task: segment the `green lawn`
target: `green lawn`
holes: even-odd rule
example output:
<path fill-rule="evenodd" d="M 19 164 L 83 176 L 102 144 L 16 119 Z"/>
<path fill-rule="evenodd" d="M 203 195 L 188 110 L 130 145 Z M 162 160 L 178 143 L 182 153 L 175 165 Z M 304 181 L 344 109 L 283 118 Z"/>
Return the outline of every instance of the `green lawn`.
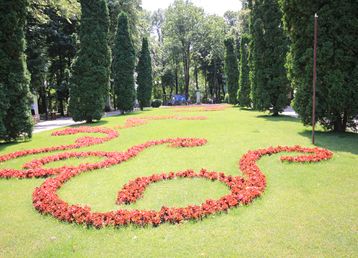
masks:
<path fill-rule="evenodd" d="M 109 228 L 98 230 L 61 222 L 50 216 L 41 215 L 32 207 L 32 193 L 45 179 L 0 179 L 0 257 L 202 257 L 270 256 L 275 257 L 358 257 L 358 134 L 337 134 L 318 132 L 316 138 L 317 145 L 334 151 L 334 159 L 313 164 L 295 164 L 281 163 L 278 155 L 262 158 L 259 162 L 260 167 L 267 177 L 267 187 L 263 196 L 246 207 L 239 207 L 222 214 L 214 215 L 197 222 L 188 222 L 176 225 L 164 224 L 155 228 L 130 226 L 117 229 Z M 200 137 L 208 139 L 208 145 L 192 148 L 172 148 L 161 146 L 149 148 L 135 158 L 120 165 L 83 174 L 66 183 L 58 193 L 63 199 L 72 204 L 87 204 L 97 211 L 107 211 L 118 208 L 115 203 L 118 190 L 131 179 L 160 172 L 180 171 L 189 168 L 197 170 L 203 168 L 238 175 L 237 163 L 243 154 L 250 150 L 279 145 L 300 145 L 310 147 L 310 131 L 296 119 L 287 117 L 273 118 L 257 112 L 230 108 L 224 111 L 206 112 L 174 112 L 168 108 L 135 113 L 129 117 L 175 114 L 179 115 L 208 116 L 208 120 L 192 121 L 164 120 L 152 121 L 145 125 L 128 129 L 122 129 L 118 138 L 103 144 L 79 149 L 87 150 L 120 151 L 149 140 L 178 137 Z M 198 179 L 181 179 L 149 185 L 142 199 L 127 208 L 158 209 L 164 205 L 183 207 L 190 204 L 200 204 L 206 199 L 219 197 L 229 192 L 227 187 L 221 183 Z M 51 137 L 49 132 L 34 134 L 33 141 L 19 144 L 0 145 L 0 153 L 3 154 L 19 150 L 71 143 L 80 135 Z M 19 168 L 25 162 L 49 154 L 41 154 L 2 163 L 0 167 Z M 127 116 L 105 118 L 99 125 L 110 127 L 123 124 Z M 87 158 L 53 163 L 46 167 L 95 161 L 99 158 Z"/>

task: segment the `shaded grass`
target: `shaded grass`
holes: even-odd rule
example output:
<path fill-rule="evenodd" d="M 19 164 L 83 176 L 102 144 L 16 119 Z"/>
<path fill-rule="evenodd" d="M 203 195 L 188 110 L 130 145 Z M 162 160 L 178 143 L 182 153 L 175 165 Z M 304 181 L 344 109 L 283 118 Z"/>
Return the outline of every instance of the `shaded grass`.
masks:
<path fill-rule="evenodd" d="M 293 164 L 281 163 L 278 155 L 262 158 L 259 162 L 260 167 L 267 177 L 267 188 L 263 196 L 248 206 L 230 210 L 227 214 L 218 214 L 197 222 L 188 222 L 177 225 L 162 225 L 157 228 L 140 228 L 133 226 L 117 229 L 109 228 L 98 230 L 60 222 L 49 216 L 43 216 L 33 209 L 31 201 L 32 192 L 44 179 L 17 180 L 0 180 L 0 257 L 156 257 L 160 256 L 177 257 L 297 256 L 312 256 L 337 257 L 358 255 L 358 202 L 358 165 L 358 134 L 336 134 L 320 132 L 315 136 L 319 146 L 331 149 L 335 154 L 332 160 L 315 164 Z M 91 150 L 120 151 L 149 140 L 173 137 L 205 137 L 209 144 L 200 147 L 179 149 L 160 146 L 146 150 L 134 159 L 120 165 L 83 174 L 66 183 L 58 194 L 69 203 L 89 204 L 97 211 L 117 209 L 115 202 L 118 190 L 131 179 L 159 172 L 177 171 L 190 168 L 197 170 L 203 168 L 238 175 L 237 162 L 247 150 L 279 145 L 295 145 L 310 146 L 310 133 L 297 119 L 284 117 L 260 117 L 261 113 L 232 108 L 225 111 L 174 113 L 187 116 L 203 115 L 208 116 L 208 120 L 198 121 L 183 121 L 172 120 L 154 121 L 139 127 L 120 130 L 120 137 L 104 144 L 78 149 L 82 151 Z M 180 179 L 151 185 L 146 191 L 143 198 L 127 208 L 159 209 L 162 205 L 179 206 L 198 204 L 209 198 L 217 198 L 229 191 L 223 184 L 200 179 Z M 1 154 L 19 150 L 72 143 L 79 135 L 50 137 L 50 131 L 34 135 L 33 141 L 19 144 L 0 145 Z M 20 167 L 25 162 L 49 154 L 40 154 L 3 163 L 1 167 Z M 158 109 L 130 115 L 130 117 L 172 114 L 170 109 Z M 123 124 L 127 116 L 105 118 L 103 125 L 109 127 Z M 93 157 L 84 159 L 61 161 L 48 165 L 54 167 L 70 163 L 98 161 Z"/>

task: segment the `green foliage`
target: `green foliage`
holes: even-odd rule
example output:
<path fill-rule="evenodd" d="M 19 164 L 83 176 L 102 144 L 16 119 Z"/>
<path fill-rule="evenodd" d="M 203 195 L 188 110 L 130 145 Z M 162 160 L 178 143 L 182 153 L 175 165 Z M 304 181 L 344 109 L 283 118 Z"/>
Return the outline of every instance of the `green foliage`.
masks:
<path fill-rule="evenodd" d="M 135 52 L 131 38 L 129 28 L 127 15 L 124 13 L 119 14 L 117 34 L 113 54 L 113 68 L 114 88 L 116 96 L 117 106 L 122 112 L 132 111 L 133 109 L 135 98 L 134 74 L 135 62 Z"/>
<path fill-rule="evenodd" d="M 162 101 L 159 99 L 154 99 L 151 104 L 152 107 L 154 108 L 158 108 L 162 105 Z"/>
<path fill-rule="evenodd" d="M 192 47 L 195 40 L 196 34 L 201 23 L 204 17 L 204 13 L 203 9 L 199 8 L 189 1 L 175 0 L 173 4 L 169 6 L 165 14 L 164 35 L 166 37 L 171 41 L 179 45 L 180 52 L 183 59 L 184 87 L 184 92 L 186 96 L 189 96 L 190 71 L 191 61 Z"/>
<path fill-rule="evenodd" d="M 80 48 L 77 57 L 73 66 L 73 71 L 70 88 L 70 96 L 69 111 L 75 121 L 80 121 L 85 120 L 92 123 L 92 120 L 100 120 L 103 114 L 105 104 L 108 94 L 110 67 L 110 50 L 108 44 L 108 38 L 109 22 L 108 9 L 105 0 L 81 0 L 82 11 L 80 33 Z"/>
<path fill-rule="evenodd" d="M 347 0 L 337 1 L 281 0 L 280 3 L 284 13 L 285 27 L 292 43 L 287 65 L 289 69 L 289 78 L 296 92 L 294 104 L 294 108 L 299 114 L 305 126 L 311 123 L 312 103 L 312 88 L 314 17 L 314 12 L 318 13 L 319 18 L 317 62 L 317 106 L 316 119 L 327 129 L 338 131 L 344 131 L 348 128 L 355 130 L 356 126 L 354 118 L 358 113 L 358 62 L 357 55 L 358 43 L 357 39 L 358 23 L 357 16 L 358 2 Z"/>
<path fill-rule="evenodd" d="M 145 36 L 144 27 L 149 26 L 145 22 L 144 15 L 144 11 L 141 7 L 141 0 L 106 0 L 108 3 L 109 12 L 110 16 L 110 32 L 109 34 L 110 44 L 112 51 L 115 44 L 117 30 L 118 28 L 118 18 L 120 13 L 123 12 L 127 14 L 128 18 L 128 26 L 129 26 L 133 44 L 136 50 L 140 48 L 141 44 L 141 39 Z"/>
<path fill-rule="evenodd" d="M 26 63 L 24 27 L 26 20 L 26 16 L 27 0 L 3 0 L 0 5 L 0 95 L 0 140 L 10 141 L 15 140 L 20 136 L 32 137 L 32 118 L 30 108 L 32 97 L 29 88 L 30 77 L 28 72 Z"/>
<path fill-rule="evenodd" d="M 138 75 L 137 76 L 137 86 L 138 84 L 137 93 L 137 98 L 139 102 L 140 108 L 143 110 L 144 107 L 146 107 L 150 106 L 150 102 L 151 98 L 153 85 L 152 72 L 152 68 L 150 52 L 149 53 L 148 39 L 143 37 L 142 48 L 140 55 L 138 64 L 136 70 Z"/>
<path fill-rule="evenodd" d="M 50 61 L 48 80 L 56 91 L 56 99 L 58 104 L 58 108 L 61 115 L 64 116 L 64 109 L 69 97 L 69 86 L 70 66 L 76 54 L 76 42 L 77 18 L 74 17 L 69 20 L 57 15 L 57 13 L 53 11 L 48 11 L 50 20 L 47 25 L 46 31 L 48 56 L 48 61 Z M 49 109 L 52 109 L 50 105 Z"/>
<path fill-rule="evenodd" d="M 238 100 L 238 104 L 243 107 L 251 107 L 250 90 L 249 72 L 248 53 L 248 46 L 250 38 L 247 34 L 243 34 L 241 38 L 240 47 L 240 74 L 239 81 Z"/>
<path fill-rule="evenodd" d="M 29 1 L 30 7 L 29 5 L 31 15 L 40 23 L 45 23 L 52 19 L 48 16 L 47 11 L 48 9 L 55 10 L 56 14 L 69 20 L 75 16 L 79 16 L 80 12 L 80 4 L 78 0 L 33 0 Z"/>
<path fill-rule="evenodd" d="M 234 45 L 234 38 L 230 38 L 225 41 L 226 50 L 225 61 L 225 70 L 227 83 L 228 91 L 229 96 L 228 103 L 236 105 L 237 101 L 237 97 L 239 74 L 238 66 L 237 57 Z"/>
<path fill-rule="evenodd" d="M 288 42 L 286 37 L 283 32 L 282 15 L 276 0 L 255 1 L 253 23 L 254 21 L 252 42 L 254 48 L 253 63 L 253 79 L 256 81 L 253 84 L 252 93 L 253 107 L 261 111 L 269 110 L 275 115 L 282 111 L 289 103 L 288 95 L 289 91 L 289 85 L 286 74 L 285 63 Z"/>
<path fill-rule="evenodd" d="M 198 63 L 208 87 L 205 87 L 205 94 L 204 98 L 210 97 L 217 103 L 222 101 L 225 95 L 224 88 L 224 82 L 223 78 L 224 74 L 224 66 L 225 46 L 224 42 L 226 35 L 227 25 L 223 17 L 212 15 L 206 15 L 204 19 L 197 26 L 195 38 L 193 45 L 194 60 Z"/>

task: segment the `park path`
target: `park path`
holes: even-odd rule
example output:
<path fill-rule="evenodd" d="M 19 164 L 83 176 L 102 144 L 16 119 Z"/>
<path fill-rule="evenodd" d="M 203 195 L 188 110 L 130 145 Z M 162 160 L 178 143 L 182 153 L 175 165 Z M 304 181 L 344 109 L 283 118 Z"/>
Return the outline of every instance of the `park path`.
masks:
<path fill-rule="evenodd" d="M 55 120 L 51 120 L 45 121 L 40 122 L 35 125 L 33 133 L 37 133 L 63 127 L 79 124 L 83 124 L 85 122 L 76 122 L 71 119 L 73 118 L 66 117 L 62 117 L 64 118 L 59 118 Z M 296 117 L 297 119 L 298 115 L 291 107 L 287 107 L 282 114 L 287 116 Z M 104 117 L 108 117 L 121 114 L 118 112 L 120 111 L 115 111 L 106 113 Z"/>
<path fill-rule="evenodd" d="M 80 124 L 82 124 L 85 122 L 77 122 L 73 121 L 73 119 L 69 117 L 63 117 L 55 120 L 42 121 L 36 124 L 35 124 L 34 128 L 33 133 L 37 133 L 63 127 Z M 121 113 L 118 111 L 112 111 L 114 112 L 109 112 L 105 113 L 104 117 L 108 117 L 116 115 L 118 115 Z"/>

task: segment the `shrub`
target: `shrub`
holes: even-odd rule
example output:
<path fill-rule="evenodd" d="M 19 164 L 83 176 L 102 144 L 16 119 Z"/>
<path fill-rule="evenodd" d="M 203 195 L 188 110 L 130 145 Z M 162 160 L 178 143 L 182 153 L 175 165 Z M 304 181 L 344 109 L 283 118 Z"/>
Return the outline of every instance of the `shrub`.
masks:
<path fill-rule="evenodd" d="M 154 108 L 158 108 L 162 105 L 162 101 L 158 99 L 154 99 L 152 102 L 151 106 Z"/>

